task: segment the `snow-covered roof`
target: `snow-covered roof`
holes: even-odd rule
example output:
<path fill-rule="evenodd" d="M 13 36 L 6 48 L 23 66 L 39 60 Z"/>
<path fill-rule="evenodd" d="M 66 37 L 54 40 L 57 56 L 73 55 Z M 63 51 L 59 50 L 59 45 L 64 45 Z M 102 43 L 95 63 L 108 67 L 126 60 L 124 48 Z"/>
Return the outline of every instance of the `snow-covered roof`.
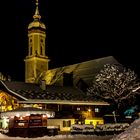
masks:
<path fill-rule="evenodd" d="M 53 111 L 49 111 L 45 109 L 41 109 L 33 107 L 21 107 L 23 108 L 19 108 L 12 110 L 4 112 L 1 112 L 1 117 L 5 117 L 18 116 L 24 116 L 32 114 L 42 114 L 47 115 L 48 118 L 53 118 L 55 116 L 55 112 Z"/>
<path fill-rule="evenodd" d="M 5 91 L 12 96 L 13 96 L 19 99 L 18 102 L 21 103 L 38 103 L 61 104 L 76 104 L 95 105 L 109 105 L 108 103 L 100 100 L 95 99 L 93 96 L 88 95 L 79 89 L 74 87 L 68 86 L 61 86 L 51 85 L 47 85 L 45 90 L 43 90 L 41 89 L 39 84 L 29 83 L 13 81 L 0 81 L 0 88 Z"/>
<path fill-rule="evenodd" d="M 83 62 L 65 66 L 52 69 L 51 69 L 47 71 L 43 74 L 45 79 L 48 85 L 49 84 L 61 85 L 62 79 L 63 79 L 62 77 L 64 73 L 73 73 L 73 84 L 76 86 L 78 86 L 79 80 L 85 81 L 83 82 L 89 86 L 91 86 L 92 82 L 93 79 L 98 72 L 102 69 L 105 64 L 118 64 L 118 61 L 112 56 L 108 56 L 106 57 L 100 58 L 87 61 L 85 61 Z"/>

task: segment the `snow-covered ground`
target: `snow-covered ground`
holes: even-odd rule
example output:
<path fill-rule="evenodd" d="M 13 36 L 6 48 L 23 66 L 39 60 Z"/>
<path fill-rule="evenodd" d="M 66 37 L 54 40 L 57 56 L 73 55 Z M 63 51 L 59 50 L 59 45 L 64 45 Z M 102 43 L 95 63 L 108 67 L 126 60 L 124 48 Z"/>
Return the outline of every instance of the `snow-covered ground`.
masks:
<path fill-rule="evenodd" d="M 6 135 L 0 133 L 0 140 L 27 140 L 25 139 L 34 140 L 140 140 L 140 118 L 136 120 L 125 130 L 125 131 L 120 134 L 115 136 L 116 135 L 112 136 L 104 136 L 88 135 L 80 135 L 82 134 L 76 135 L 68 135 L 70 134 L 64 135 L 48 136 L 33 138 L 28 138 L 14 137 L 10 137 Z"/>
<path fill-rule="evenodd" d="M 126 129 L 126 130 L 118 135 L 110 136 L 104 136 L 88 135 L 80 135 L 82 134 L 76 135 L 68 135 L 70 134 L 64 135 L 48 136 L 33 138 L 28 138 L 14 137 L 10 137 L 6 135 L 0 133 L 0 140 L 28 140 L 26 139 L 33 140 L 140 140 L 140 118 L 136 120 Z"/>
<path fill-rule="evenodd" d="M 26 139 L 33 140 L 108 140 L 112 138 L 112 136 L 103 136 L 89 135 L 62 135 L 50 136 L 52 137 L 47 136 L 35 138 L 28 138 L 14 137 L 9 137 L 5 135 L 0 133 L 0 140 L 28 140 Z"/>
<path fill-rule="evenodd" d="M 124 132 L 111 139 L 112 140 L 140 140 L 140 118 L 136 120 L 124 131 Z"/>
<path fill-rule="evenodd" d="M 140 118 L 136 120 L 125 130 L 125 131 L 120 134 L 115 136 L 116 135 L 112 136 L 104 136 L 88 135 L 64 135 L 48 136 L 41 137 L 35 138 L 28 138 L 14 137 L 10 137 L 6 135 L 0 133 L 0 140 L 27 140 L 25 139 L 33 140 L 37 140 L 35 139 L 40 140 L 140 140 Z"/>

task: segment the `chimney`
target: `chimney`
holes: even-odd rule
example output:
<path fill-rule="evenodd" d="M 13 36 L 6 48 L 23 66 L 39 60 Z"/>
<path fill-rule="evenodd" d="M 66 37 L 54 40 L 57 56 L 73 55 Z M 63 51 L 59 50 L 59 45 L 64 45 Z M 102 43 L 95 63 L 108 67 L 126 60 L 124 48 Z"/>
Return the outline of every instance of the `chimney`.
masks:
<path fill-rule="evenodd" d="M 46 81 L 45 80 L 41 80 L 40 84 L 40 88 L 43 90 L 46 90 Z"/>

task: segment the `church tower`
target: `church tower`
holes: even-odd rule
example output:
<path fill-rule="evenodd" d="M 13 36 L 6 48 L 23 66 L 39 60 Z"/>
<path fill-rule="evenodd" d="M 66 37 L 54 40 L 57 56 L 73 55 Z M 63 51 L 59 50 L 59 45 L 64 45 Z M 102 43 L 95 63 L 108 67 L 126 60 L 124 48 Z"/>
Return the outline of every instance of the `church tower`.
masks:
<path fill-rule="evenodd" d="M 38 4 L 38 0 L 36 0 L 36 5 L 35 14 L 33 16 L 33 22 L 31 22 L 28 26 L 28 54 L 25 59 L 25 82 L 28 83 L 35 83 L 39 80 L 37 80 L 41 74 L 42 73 L 48 70 L 48 64 L 49 60 L 45 53 L 45 48 L 46 30 L 46 26 L 41 21 L 41 17 L 39 13 Z"/>

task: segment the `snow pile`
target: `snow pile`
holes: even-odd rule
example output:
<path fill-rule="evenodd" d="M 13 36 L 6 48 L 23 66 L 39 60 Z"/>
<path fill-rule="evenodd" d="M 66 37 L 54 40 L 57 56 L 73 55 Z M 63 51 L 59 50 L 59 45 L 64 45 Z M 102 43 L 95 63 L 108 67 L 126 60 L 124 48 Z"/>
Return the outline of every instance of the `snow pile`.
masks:
<path fill-rule="evenodd" d="M 94 131 L 94 126 L 89 124 L 82 124 L 84 125 L 80 124 L 73 124 L 71 127 L 71 131 L 70 129 L 71 133 L 72 134 L 77 133 L 81 133 L 83 134 L 86 133 L 84 134 L 88 133 L 92 133 L 93 135 Z"/>
<path fill-rule="evenodd" d="M 9 137 L 5 135 L 0 133 L 0 138 L 7 138 Z"/>
<path fill-rule="evenodd" d="M 110 139 L 113 140 L 139 140 L 140 138 L 140 118 L 136 120 L 125 130 L 125 131 L 115 137 L 116 138 Z"/>

